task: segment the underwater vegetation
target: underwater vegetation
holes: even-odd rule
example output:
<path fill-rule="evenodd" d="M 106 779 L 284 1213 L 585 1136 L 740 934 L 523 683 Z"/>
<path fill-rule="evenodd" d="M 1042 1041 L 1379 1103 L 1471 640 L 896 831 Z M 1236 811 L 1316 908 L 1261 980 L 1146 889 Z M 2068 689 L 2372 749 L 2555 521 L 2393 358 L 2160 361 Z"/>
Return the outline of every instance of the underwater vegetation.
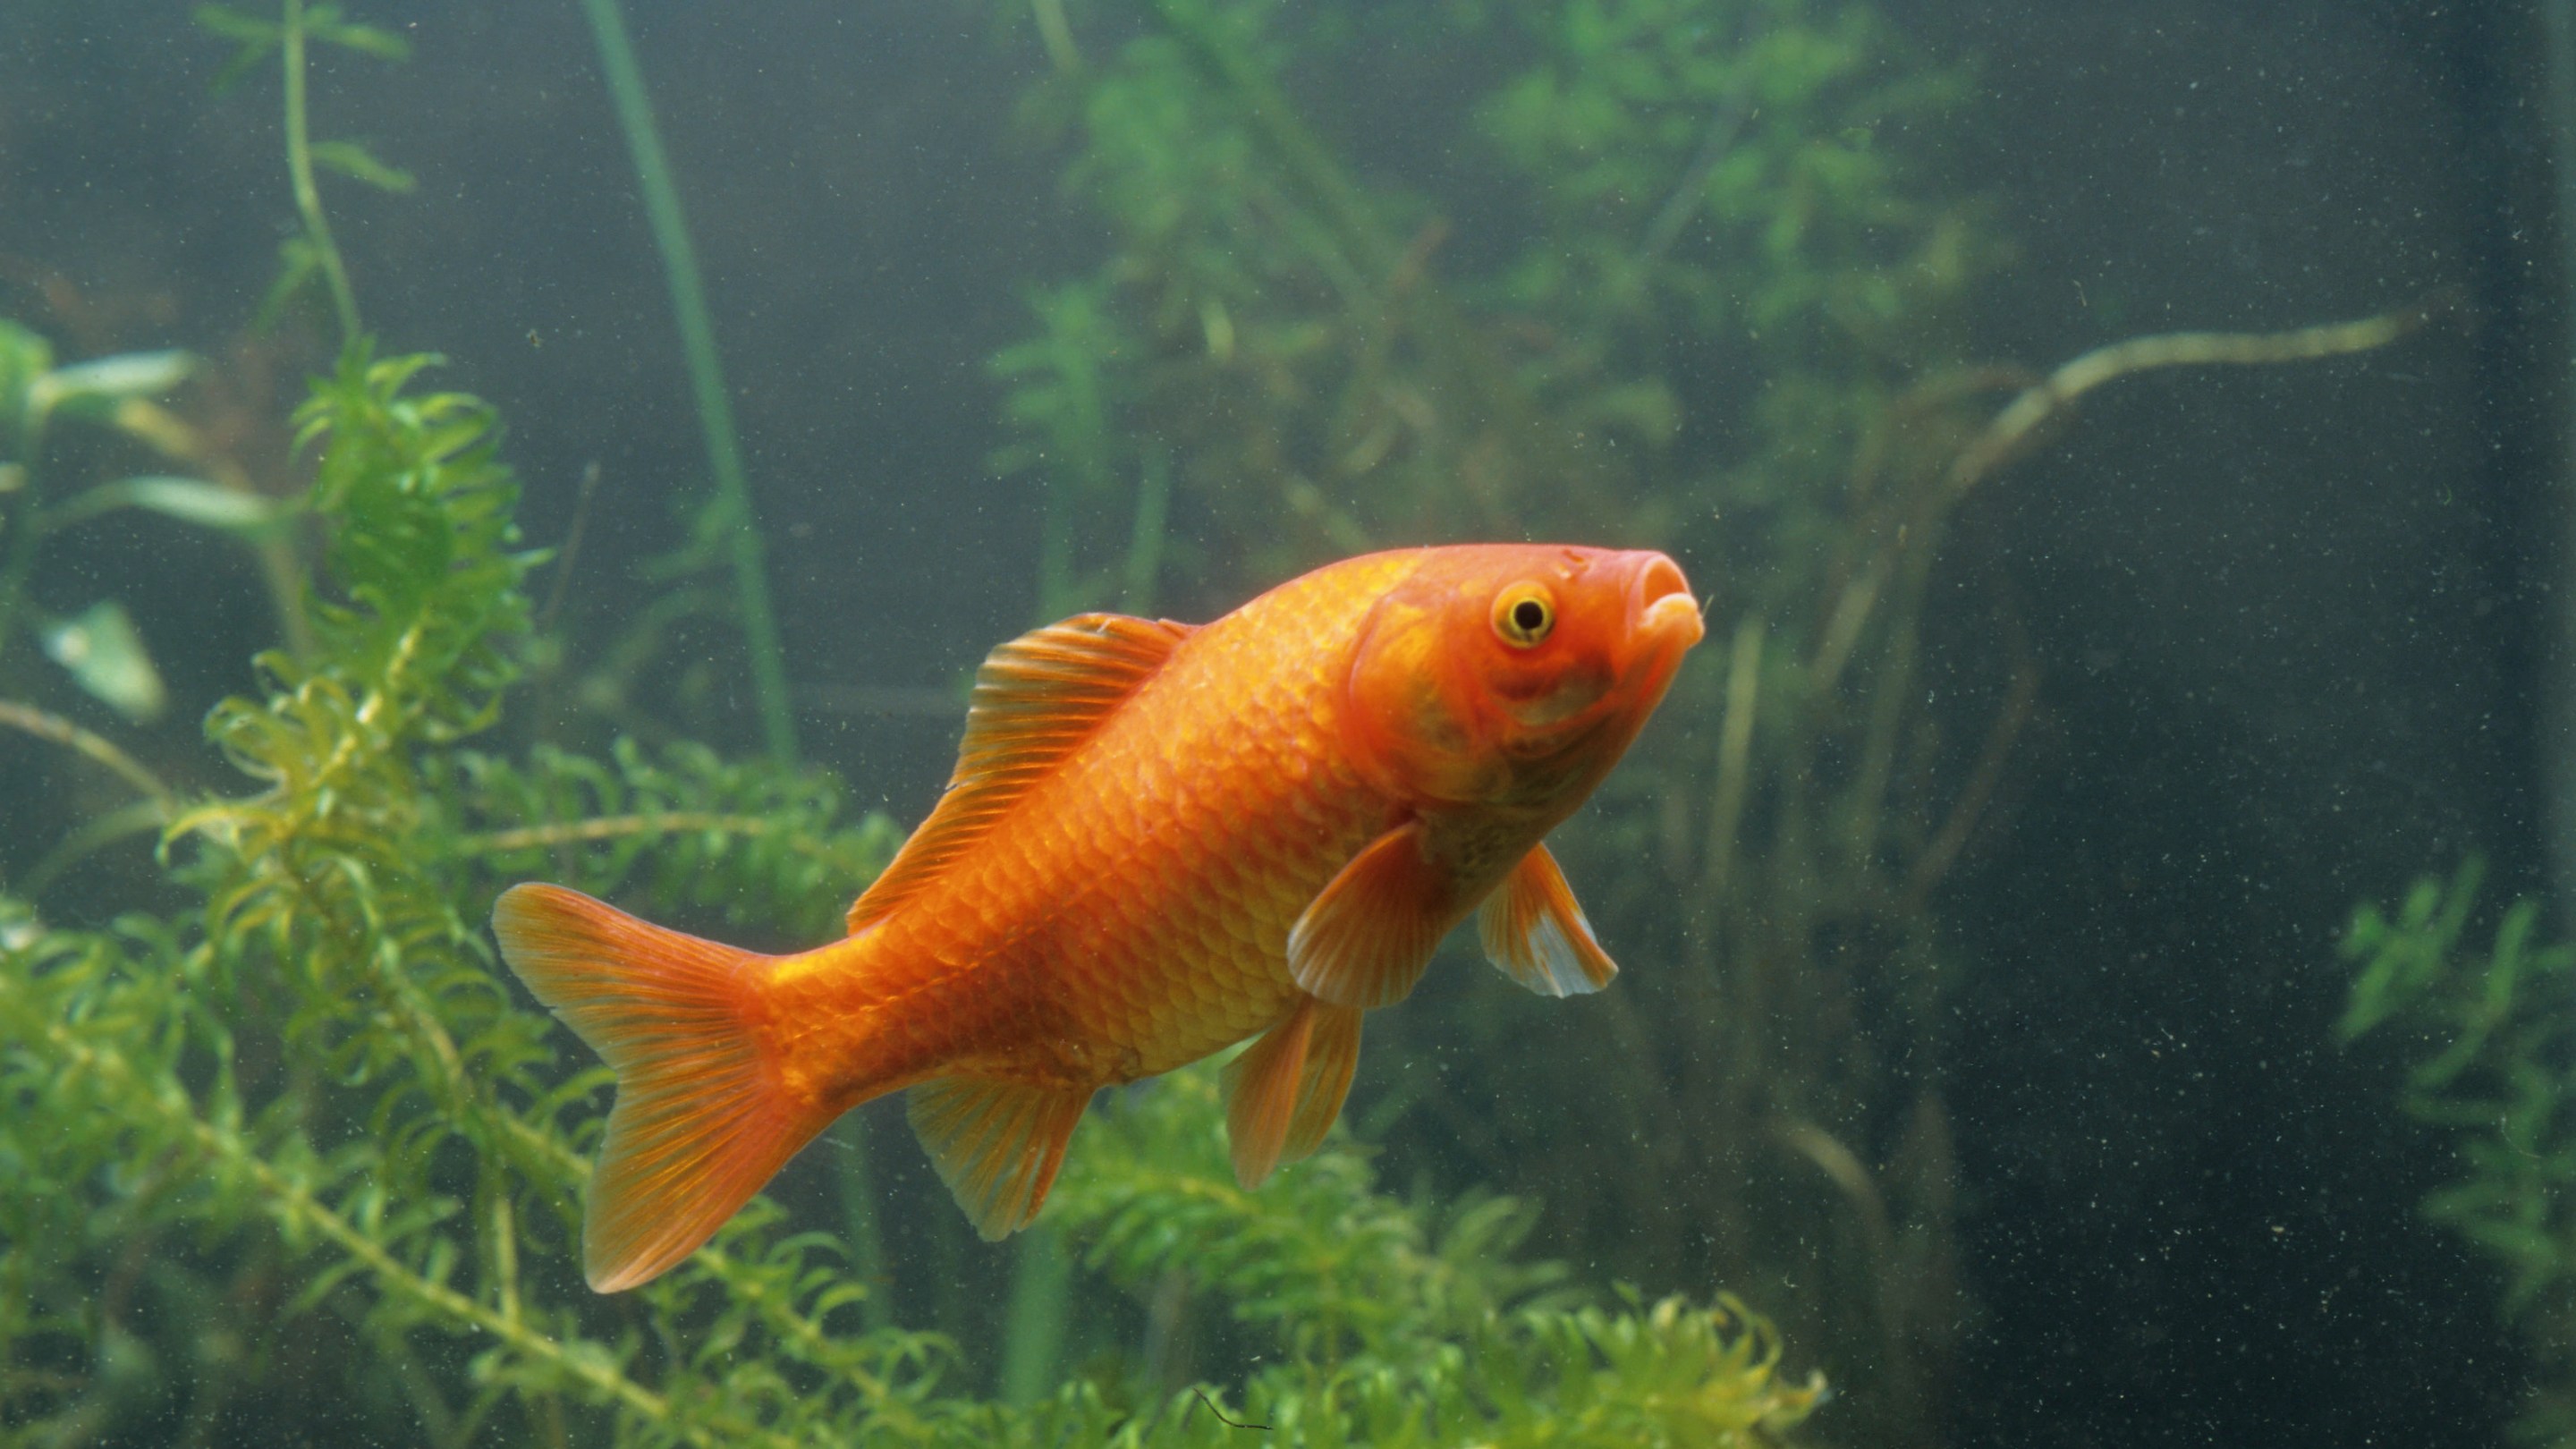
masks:
<path fill-rule="evenodd" d="M 534 645 L 526 581 L 542 557 L 520 544 L 494 415 L 475 398 L 420 386 L 435 358 L 376 354 L 305 175 L 301 245 L 347 326 L 338 357 L 292 418 L 310 488 L 258 517 L 290 513 L 315 567 L 292 591 L 299 638 L 256 661 L 256 685 L 209 716 L 206 735 L 235 773 L 230 789 L 177 789 L 59 714 L 15 705 L 9 722 L 102 762 L 142 795 L 163 835 L 165 892 L 97 930 L 51 926 L 24 896 L 0 902 L 0 1436 L 19 1443 L 216 1443 L 268 1437 L 627 1443 L 1218 1443 L 1248 1428 L 1294 1443 L 1773 1443 L 1820 1401 L 1821 1383 L 1783 1376 L 1774 1332 L 1741 1306 L 1575 1290 L 1561 1268 L 1516 1257 L 1530 1214 L 1507 1198 L 1443 1205 L 1385 1195 L 1356 1151 L 1334 1142 L 1277 1191 L 1248 1194 L 1232 1182 L 1213 1082 L 1193 1074 L 1118 1099 L 1072 1155 L 1053 1220 L 1070 1253 L 1141 1296 L 1220 1303 L 1261 1364 L 1233 1382 L 1188 1386 L 1118 1357 L 1003 1404 L 959 1391 L 953 1342 L 885 1323 L 842 1248 L 755 1206 L 667 1278 L 615 1301 L 589 1295 L 576 1268 L 577 1213 L 603 1074 L 567 1070 L 549 1019 L 511 994 L 478 925 L 504 881 L 540 871 L 659 908 L 819 933 L 889 857 L 898 832 L 883 816 L 849 817 L 830 778 L 770 761 L 728 763 L 704 748 L 480 751 Z M 32 334 L 15 330 L 1 406 L 11 421 L 9 545 L 32 550 L 61 513 L 43 478 L 48 425 L 108 421 L 171 385 L 175 360 L 55 369 Z M 222 528 L 253 512 L 253 497 L 111 482 L 109 495 Z M 298 98 L 307 23 L 353 24 L 291 3 L 267 38 Z"/>
<path fill-rule="evenodd" d="M 864 1124 L 827 1140 L 829 1178 L 784 1185 L 663 1280 L 609 1302 L 581 1286 L 577 1216 L 607 1083 L 507 981 L 480 926 L 503 885 L 542 876 L 710 931 L 824 941 L 904 833 L 795 758 L 746 494 L 684 228 L 613 3 L 586 2 L 669 270 L 710 456 L 689 542 L 606 638 L 560 634 L 563 563 L 519 539 L 492 411 L 368 340 L 321 188 L 408 183 L 369 150 L 308 134 L 307 65 L 399 58 L 402 40 L 332 7 L 285 0 L 274 17 L 208 6 L 244 92 L 277 67 L 298 220 L 263 318 L 328 336 L 288 454 L 246 465 L 169 396 L 214 370 L 171 353 L 62 365 L 32 329 L 0 333 L 0 720 L 116 795 L 14 880 L 0 909 L 0 1438 L 41 1444 L 320 1439 L 670 1443 L 1725 1443 L 1937 1441 L 1963 1302 L 1940 1024 L 1976 971 L 1940 945 L 1939 888 L 1977 833 L 2038 693 L 2007 616 L 1978 660 L 1991 727 L 1951 739 L 1923 703 L 1924 619 L 1945 523 L 2093 389 L 2152 366 L 2290 362 L 2389 343 L 2421 312 L 2275 335 L 2183 333 L 2111 343 L 2050 372 L 1974 358 L 1959 314 L 2010 253 L 1991 216 L 1941 183 L 1943 137 L 1972 101 L 1965 73 L 1912 54 L 1870 6 L 1786 0 L 1529 0 L 1423 9 L 1227 0 L 995 7 L 1049 62 L 1023 113 L 1105 235 L 1099 266 L 1030 287 L 1031 335 L 994 358 L 1007 438 L 994 463 L 1043 497 L 1032 620 L 1103 606 L 1148 615 L 1381 544 L 1556 535 L 1709 558 L 1713 641 L 1601 805 L 1558 838 L 1596 924 L 1632 969 L 1601 1001 L 1610 1071 L 1523 1049 L 1548 1004 L 1501 993 L 1420 1002 L 1379 1038 L 1389 1067 L 1456 1049 L 1490 1099 L 1465 1102 L 1432 1071 L 1391 1070 L 1360 1135 L 1432 1143 L 1464 1180 L 1386 1191 L 1349 1137 L 1253 1194 L 1233 1180 L 1215 1079 L 1192 1072 L 1103 1100 L 1014 1266 L 998 1355 L 977 1350 L 964 1234 L 872 1176 Z M 73 721 L 74 705 L 148 717 L 151 662 L 111 604 L 45 615 L 28 588 L 34 559 L 84 521 L 139 507 L 245 550 L 275 626 L 255 678 L 206 721 L 218 758 L 172 771 Z M 1303 81 L 1336 67 L 1423 61 L 1467 40 L 1485 57 L 1463 173 L 1355 157 L 1354 121 L 1306 114 Z M 756 759 L 655 708 L 677 620 L 713 618 L 729 635 L 757 710 Z M 111 925 L 74 930 L 47 919 L 47 896 L 113 840 L 162 842 Z M 897 1245 L 934 1265 L 930 1311 L 897 1295 Z M 1596 1188 L 1538 1203 L 1471 1188 L 1544 1188 L 1548 1171 Z"/>
<path fill-rule="evenodd" d="M 2456 1153 L 2458 1177 L 2423 1201 L 2425 1215 L 2458 1235 L 2493 1266 L 2501 1279 L 2500 1312 L 2521 1331 L 2533 1361 L 2533 1383 L 2511 1432 L 2516 1442 L 2554 1446 L 2576 1441 L 2576 1178 L 2576 944 L 2543 944 L 2539 903 L 2522 899 L 2505 908 L 2483 948 L 2472 938 L 2484 868 L 2472 858 L 2446 879 L 2420 879 L 2392 910 L 2371 902 L 2357 908 L 2340 948 L 2356 972 L 2336 1036 L 2348 1045 L 2365 1041 L 2407 1059 L 2398 1100 L 2405 1114 L 2446 1137 Z"/>
<path fill-rule="evenodd" d="M 590 888 L 795 920 L 838 900 L 885 859 L 883 822 L 842 823 L 828 780 L 707 757 L 495 760 L 464 746 L 498 711 L 529 612 L 490 415 L 472 399 L 412 387 L 427 358 L 375 359 L 359 344 L 297 414 L 316 474 L 306 513 L 327 539 L 310 657 L 264 656 L 262 690 L 219 708 L 208 732 L 254 788 L 181 804 L 169 828 L 172 872 L 200 904 L 90 932 L 47 928 L 20 902 L 0 925 L 0 1303 L 0 1426 L 21 1442 L 213 1442 L 253 1419 L 323 1433 L 397 1429 L 442 1444 L 497 1437 L 644 1443 L 1216 1442 L 1229 1433 L 1218 1400 L 1296 1442 L 1728 1443 L 1795 1425 L 1820 1389 L 1780 1379 L 1770 1330 L 1735 1306 L 1573 1302 L 1555 1272 L 1505 1255 L 1519 1221 L 1508 1202 L 1434 1216 L 1375 1192 L 1359 1158 L 1333 1147 L 1281 1193 L 1243 1193 L 1224 1168 L 1220 1111 L 1203 1077 L 1125 1101 L 1073 1159 L 1059 1229 L 1121 1283 L 1181 1275 L 1276 1341 L 1279 1362 L 1212 1396 L 1083 1377 L 1016 1409 L 938 1392 L 955 1352 L 933 1335 L 863 1325 L 867 1288 L 819 1236 L 781 1234 L 775 1210 L 750 1211 L 632 1306 L 589 1298 L 572 1264 L 585 1135 L 600 1074 L 563 1076 L 547 1018 L 511 998 L 473 921 L 502 880 L 542 858 Z"/>

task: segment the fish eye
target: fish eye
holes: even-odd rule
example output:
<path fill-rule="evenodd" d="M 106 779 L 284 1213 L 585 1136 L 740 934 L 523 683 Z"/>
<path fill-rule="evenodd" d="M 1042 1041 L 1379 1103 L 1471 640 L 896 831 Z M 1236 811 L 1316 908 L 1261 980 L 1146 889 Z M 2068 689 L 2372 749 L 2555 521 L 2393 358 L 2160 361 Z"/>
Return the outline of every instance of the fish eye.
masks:
<path fill-rule="evenodd" d="M 1495 632 L 1505 643 L 1517 648 L 1533 648 L 1547 638 L 1555 622 L 1555 611 L 1547 590 L 1542 585 L 1532 582 L 1513 585 L 1496 597 L 1491 621 Z"/>

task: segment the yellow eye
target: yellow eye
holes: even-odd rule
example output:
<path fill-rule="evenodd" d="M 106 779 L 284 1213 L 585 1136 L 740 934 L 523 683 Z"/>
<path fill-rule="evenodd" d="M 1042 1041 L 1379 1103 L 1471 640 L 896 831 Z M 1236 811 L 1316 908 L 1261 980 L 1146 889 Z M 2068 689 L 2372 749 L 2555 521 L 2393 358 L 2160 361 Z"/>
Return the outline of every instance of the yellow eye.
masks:
<path fill-rule="evenodd" d="M 1492 625 L 1497 635 L 1507 644 L 1523 649 L 1535 647 L 1548 637 L 1555 623 L 1555 610 L 1547 590 L 1537 583 L 1522 583 L 1511 586 L 1498 595 L 1493 606 Z"/>

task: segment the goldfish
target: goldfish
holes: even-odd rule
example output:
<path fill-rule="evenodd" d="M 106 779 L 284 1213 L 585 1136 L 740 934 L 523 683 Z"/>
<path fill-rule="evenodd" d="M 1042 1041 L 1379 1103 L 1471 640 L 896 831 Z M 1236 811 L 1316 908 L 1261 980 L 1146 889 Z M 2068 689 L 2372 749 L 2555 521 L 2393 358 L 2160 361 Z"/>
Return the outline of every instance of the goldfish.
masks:
<path fill-rule="evenodd" d="M 996 648 L 977 672 L 955 773 L 935 808 L 848 912 L 846 938 L 798 954 L 763 955 L 657 927 L 558 885 L 518 884 L 499 897 L 492 920 L 503 957 L 530 990 L 613 1068 L 617 1087 L 584 1209 L 584 1269 L 597 1292 L 637 1287 L 686 1259 L 832 1121 L 862 1102 L 908 1088 L 908 1119 L 941 1178 L 988 1241 L 1024 1226 L 1042 1206 L 1076 1125 L 1097 1090 L 1163 1073 L 1250 1039 L 1222 1071 L 1232 1168 L 1247 1189 L 1317 1148 L 1340 1112 L 1356 1068 L 1363 1016 L 1407 996 L 1445 936 L 1474 913 L 1485 955 L 1518 983 L 1550 997 L 1598 991 L 1616 971 L 1542 839 L 1592 792 L 1632 742 L 1703 632 L 1701 611 L 1676 563 L 1657 552 L 1510 544 L 1415 548 L 1354 557 L 1289 580 L 1207 625 L 1086 613 Z"/>

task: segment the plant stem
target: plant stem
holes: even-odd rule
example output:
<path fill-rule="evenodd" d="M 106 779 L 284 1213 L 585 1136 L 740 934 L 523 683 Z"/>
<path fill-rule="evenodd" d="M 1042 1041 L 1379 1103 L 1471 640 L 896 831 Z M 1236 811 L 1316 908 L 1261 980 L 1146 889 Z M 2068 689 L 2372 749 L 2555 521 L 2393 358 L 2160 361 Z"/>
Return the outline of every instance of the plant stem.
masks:
<path fill-rule="evenodd" d="M 1082 59 L 1071 33 L 1061 0 L 1032 0 L 1032 7 L 1043 45 L 1052 63 L 1059 72 L 1073 72 L 1081 69 Z"/>
<path fill-rule="evenodd" d="M 157 800 L 143 799 L 93 817 L 61 839 L 11 884 L 11 893 L 23 900 L 36 901 L 71 867 L 106 845 L 136 836 L 155 833 L 168 822 L 169 810 Z"/>
<path fill-rule="evenodd" d="M 1171 467 L 1168 455 L 1157 447 L 1145 452 L 1138 487 L 1136 511 L 1124 573 L 1123 606 L 1128 612 L 1151 617 L 1166 528 Z"/>
<path fill-rule="evenodd" d="M 854 1113 L 844 1119 L 841 1135 L 831 1140 L 842 1150 L 835 1154 L 847 1247 L 854 1274 L 867 1285 L 868 1293 L 861 1306 L 864 1321 L 871 1332 L 894 1327 L 893 1302 L 881 1227 L 877 1212 L 877 1192 L 870 1164 L 870 1141 L 865 1117 Z"/>
<path fill-rule="evenodd" d="M 8 506 L 8 495 L 0 495 L 0 547 L 6 547 L 5 562 L 0 562 L 0 655 L 5 655 L 17 615 L 32 578 L 43 531 L 41 503 L 32 467 L 40 440 L 30 439 L 27 462 L 20 470 L 14 509 Z"/>
<path fill-rule="evenodd" d="M 176 797 L 164 783 L 114 743 L 59 716 L 22 703 L 0 699 L 0 724 L 71 748 L 113 771 L 165 813 L 176 806 Z"/>
<path fill-rule="evenodd" d="M 286 140 L 293 193 L 308 239 L 324 272 L 341 329 L 343 347 L 356 343 L 361 329 L 354 292 L 320 202 L 311 159 L 306 96 L 306 50 L 302 0 L 285 0 L 282 43 Z"/>
<path fill-rule="evenodd" d="M 1760 614 L 1749 614 L 1739 622 L 1729 653 L 1729 664 L 1719 754 L 1718 784 L 1712 811 L 1706 855 L 1706 888 L 1712 895 L 1723 891 L 1732 875 L 1750 777 L 1750 760 L 1758 707 L 1765 624 Z"/>
<path fill-rule="evenodd" d="M 1040 602 L 1038 624 L 1050 624 L 1074 612 L 1079 604 L 1079 592 L 1073 579 L 1071 481 L 1055 473 L 1044 475 L 1045 502 L 1038 566 Z"/>
<path fill-rule="evenodd" d="M 1543 411 L 1432 273 L 1428 248 L 1441 234 L 1435 227 L 1407 245 L 1388 231 L 1367 188 L 1353 177 L 1328 145 L 1304 124 L 1273 71 L 1229 33 L 1224 21 L 1191 0 L 1148 0 L 1154 16 L 1211 83 L 1237 109 L 1249 134 L 1272 156 L 1304 204 L 1368 280 L 1374 307 L 1410 320 L 1412 337 L 1444 386 L 1457 388 L 1466 407 L 1461 417 L 1506 443 L 1522 486 L 1573 489 L 1572 479 L 1592 470 L 1577 436 Z M 1511 512 L 1488 504 L 1495 527 L 1509 521 Z"/>
<path fill-rule="evenodd" d="M 367 1271 L 382 1292 L 411 1302 L 454 1325 L 488 1334 L 521 1356 L 600 1400 L 670 1432 L 675 1439 L 705 1445 L 745 1442 L 754 1426 L 728 1422 L 720 1426 L 678 1420 L 668 1400 L 629 1378 L 610 1354 L 585 1343 L 568 1345 L 413 1268 L 391 1252 L 365 1224 L 328 1206 L 303 1179 L 271 1164 L 233 1128 L 201 1118 L 183 1096 L 158 1090 L 122 1056 L 82 1039 L 60 1023 L 48 1023 L 41 1033 L 65 1071 L 88 1073 L 102 1080 L 138 1118 L 154 1119 L 172 1144 L 197 1149 L 217 1172 L 253 1189 L 271 1218 L 292 1234 L 326 1240 Z M 784 1435 L 764 1436 L 785 1445 Z"/>
<path fill-rule="evenodd" d="M 637 172 L 639 187 L 664 268 L 723 522 L 727 525 L 740 614 L 766 747 L 778 763 L 793 764 L 798 751 L 778 629 L 765 577 L 764 550 L 749 495 L 739 445 L 694 248 L 652 116 L 641 72 L 616 0 L 582 0 L 606 81 Z"/>
<path fill-rule="evenodd" d="M 1014 1265 L 999 1374 L 1000 1397 L 1008 1405 L 1034 1404 L 1052 1390 L 1065 1335 L 1072 1265 L 1056 1229 L 1041 1223 L 1022 1234 Z"/>
<path fill-rule="evenodd" d="M 2374 349 L 2396 341 L 2459 306 L 2447 288 L 2409 306 L 2353 321 L 2265 333 L 2185 332 L 2139 336 L 2093 349 L 2054 370 L 2045 380 L 2024 390 L 1992 419 L 1986 429 L 1954 458 L 1946 482 L 1953 500 L 2017 455 L 2045 422 L 2089 390 L 2134 373 L 2162 367 L 2210 365 L 2270 365 L 2340 356 Z"/>

